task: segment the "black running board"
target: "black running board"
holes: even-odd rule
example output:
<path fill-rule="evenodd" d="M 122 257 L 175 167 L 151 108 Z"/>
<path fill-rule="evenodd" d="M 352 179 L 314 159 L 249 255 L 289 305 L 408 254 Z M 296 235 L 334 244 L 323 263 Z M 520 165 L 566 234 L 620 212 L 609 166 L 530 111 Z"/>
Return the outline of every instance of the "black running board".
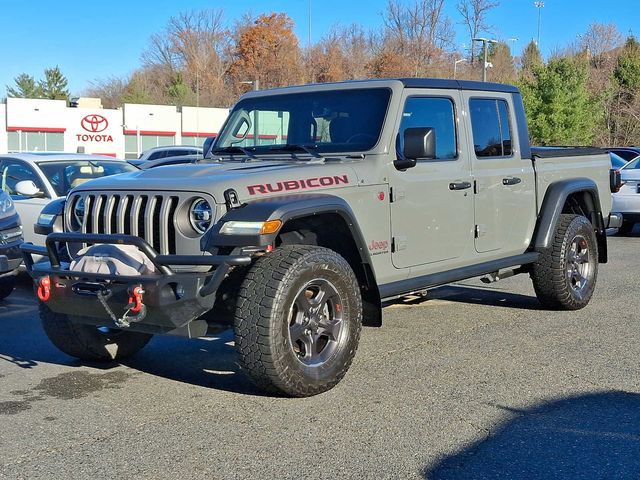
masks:
<path fill-rule="evenodd" d="M 524 254 L 465 267 L 458 268 L 453 270 L 431 274 L 390 283 L 379 286 L 380 295 L 383 301 L 397 297 L 401 295 L 423 290 L 429 287 L 433 287 L 483 275 L 501 270 L 506 268 L 534 263 L 538 258 L 539 252 L 530 252 Z"/>

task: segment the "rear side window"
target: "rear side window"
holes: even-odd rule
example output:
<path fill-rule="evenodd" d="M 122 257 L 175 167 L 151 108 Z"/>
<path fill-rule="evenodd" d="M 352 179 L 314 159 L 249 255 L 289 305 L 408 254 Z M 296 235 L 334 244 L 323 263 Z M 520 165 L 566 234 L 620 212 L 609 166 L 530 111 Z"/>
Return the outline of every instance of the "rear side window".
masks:
<path fill-rule="evenodd" d="M 457 158 L 457 149 L 454 107 L 452 100 L 448 98 L 428 97 L 411 97 L 406 100 L 400 128 L 399 143 L 399 150 L 402 151 L 403 143 L 404 130 L 408 128 L 421 127 L 430 127 L 435 130 L 436 142 L 436 159 L 453 159 Z"/>
<path fill-rule="evenodd" d="M 512 148 L 511 129 L 507 101 L 499 99 L 470 99 L 470 116 L 471 120 L 475 154 L 478 158 L 485 157 L 507 157 L 512 155 Z"/>

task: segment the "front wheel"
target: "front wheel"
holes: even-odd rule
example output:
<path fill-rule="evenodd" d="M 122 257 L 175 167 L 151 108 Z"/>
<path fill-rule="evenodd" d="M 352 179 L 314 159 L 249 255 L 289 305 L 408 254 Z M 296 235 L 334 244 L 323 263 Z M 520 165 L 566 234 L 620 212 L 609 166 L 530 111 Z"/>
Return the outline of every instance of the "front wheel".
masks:
<path fill-rule="evenodd" d="M 533 265 L 531 276 L 536 294 L 542 305 L 548 308 L 560 310 L 576 310 L 585 307 L 589 302 L 593 294 L 597 278 L 598 260 L 598 248 L 594 229 L 592 225 L 583 215 L 561 214 L 557 224 L 553 242 L 540 256 L 537 262 Z"/>
<path fill-rule="evenodd" d="M 44 304 L 40 302 L 39 311 L 44 331 L 53 344 L 61 351 L 73 357 L 90 361 L 113 361 L 122 360 L 133 355 L 143 348 L 149 341 L 153 335 L 143 333 L 127 331 L 72 322 L 67 315 L 56 313 L 51 310 Z"/>
<path fill-rule="evenodd" d="M 335 252 L 326 248 L 304 245 L 290 245 L 281 247 L 259 259 L 248 272 L 238 293 L 234 319 L 235 341 L 242 368 L 258 386 L 268 391 L 298 397 L 310 396 L 329 390 L 341 380 L 350 366 L 358 345 L 362 322 L 362 304 L 359 286 L 353 271 L 345 259 Z"/>

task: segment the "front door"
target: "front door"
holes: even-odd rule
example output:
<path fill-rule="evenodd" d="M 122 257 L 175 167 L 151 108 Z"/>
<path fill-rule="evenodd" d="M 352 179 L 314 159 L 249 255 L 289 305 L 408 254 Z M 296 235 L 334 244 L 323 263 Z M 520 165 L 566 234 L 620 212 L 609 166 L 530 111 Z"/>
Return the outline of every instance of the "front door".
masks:
<path fill-rule="evenodd" d="M 391 166 L 390 180 L 391 192 L 392 261 L 396 268 L 407 268 L 461 257 L 472 242 L 473 216 L 471 177 L 469 159 L 459 150 L 458 120 L 459 116 L 458 103 L 460 98 L 457 92 L 447 96 L 440 92 L 430 95 L 421 90 L 414 93 L 406 91 L 402 115 L 398 122 L 398 136 L 397 149 L 401 153 L 403 133 L 406 128 L 417 127 L 430 127 L 434 129 L 436 141 L 436 160 L 418 160 L 417 165 L 401 172 Z"/>

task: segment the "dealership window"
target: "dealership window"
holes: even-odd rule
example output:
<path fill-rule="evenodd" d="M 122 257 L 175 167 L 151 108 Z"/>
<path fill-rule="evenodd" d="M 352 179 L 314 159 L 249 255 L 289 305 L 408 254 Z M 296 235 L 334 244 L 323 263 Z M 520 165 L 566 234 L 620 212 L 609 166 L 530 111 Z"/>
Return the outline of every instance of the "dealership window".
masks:
<path fill-rule="evenodd" d="M 186 135 L 182 134 L 182 140 L 181 144 L 184 145 L 195 146 L 202 147 L 207 137 L 206 135 L 196 136 Z"/>
<path fill-rule="evenodd" d="M 19 152 L 42 151 L 64 151 L 64 133 L 60 132 L 22 131 L 8 131 L 8 151 L 12 153 Z"/>
<path fill-rule="evenodd" d="M 125 159 L 133 159 L 138 158 L 141 153 L 151 148 L 162 146 L 170 146 L 175 144 L 175 136 L 171 135 L 140 135 L 140 150 L 138 151 L 137 134 L 125 134 Z"/>

